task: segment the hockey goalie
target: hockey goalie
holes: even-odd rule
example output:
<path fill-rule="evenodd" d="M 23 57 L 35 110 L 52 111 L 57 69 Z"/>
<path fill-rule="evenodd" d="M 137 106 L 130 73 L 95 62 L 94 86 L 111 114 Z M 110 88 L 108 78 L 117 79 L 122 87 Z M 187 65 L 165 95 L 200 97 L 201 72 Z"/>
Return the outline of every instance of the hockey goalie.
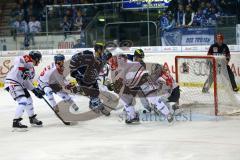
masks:
<path fill-rule="evenodd" d="M 126 55 L 117 55 L 113 56 L 109 51 L 106 55 L 108 64 L 109 64 L 111 72 L 111 88 L 117 93 L 118 93 L 122 103 L 127 114 L 127 118 L 125 122 L 127 123 L 139 122 L 139 114 L 135 110 L 133 104 L 133 100 L 136 95 L 140 94 L 144 95 L 149 103 L 154 107 L 154 111 L 159 114 L 163 114 L 167 118 L 168 122 L 173 122 L 173 116 L 168 108 L 158 95 L 158 87 L 152 80 L 149 74 L 142 65 L 138 62 L 129 61 Z"/>

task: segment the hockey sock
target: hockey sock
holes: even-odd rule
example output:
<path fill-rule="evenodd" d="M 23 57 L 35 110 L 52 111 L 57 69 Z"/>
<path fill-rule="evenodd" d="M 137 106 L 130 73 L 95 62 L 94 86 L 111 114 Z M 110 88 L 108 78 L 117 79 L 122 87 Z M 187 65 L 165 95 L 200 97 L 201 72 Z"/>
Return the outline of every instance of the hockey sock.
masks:
<path fill-rule="evenodd" d="M 27 112 L 29 117 L 33 116 L 34 114 L 34 110 L 32 102 L 32 99 L 31 98 L 27 98 L 26 112 Z"/>
<path fill-rule="evenodd" d="M 16 101 L 18 102 L 18 106 L 15 113 L 15 119 L 17 119 L 21 118 L 24 112 L 24 110 L 27 105 L 27 98 L 25 97 L 19 97 Z"/>

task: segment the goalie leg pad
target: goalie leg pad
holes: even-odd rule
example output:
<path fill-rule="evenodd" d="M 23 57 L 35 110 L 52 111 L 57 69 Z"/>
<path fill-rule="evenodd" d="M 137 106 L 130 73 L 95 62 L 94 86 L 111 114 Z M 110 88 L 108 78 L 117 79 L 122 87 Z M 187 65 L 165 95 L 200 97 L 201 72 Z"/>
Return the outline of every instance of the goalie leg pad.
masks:
<path fill-rule="evenodd" d="M 170 112 L 168 108 L 163 102 L 162 100 L 161 102 L 161 99 L 157 97 L 153 96 L 148 96 L 147 99 L 148 99 L 150 103 L 154 105 L 158 111 L 160 111 L 163 115 L 167 116 Z"/>
<path fill-rule="evenodd" d="M 145 96 L 147 96 L 152 93 L 157 91 L 158 87 L 159 86 L 155 85 L 149 78 L 149 80 L 145 82 L 145 83 L 140 86 L 141 90 Z"/>

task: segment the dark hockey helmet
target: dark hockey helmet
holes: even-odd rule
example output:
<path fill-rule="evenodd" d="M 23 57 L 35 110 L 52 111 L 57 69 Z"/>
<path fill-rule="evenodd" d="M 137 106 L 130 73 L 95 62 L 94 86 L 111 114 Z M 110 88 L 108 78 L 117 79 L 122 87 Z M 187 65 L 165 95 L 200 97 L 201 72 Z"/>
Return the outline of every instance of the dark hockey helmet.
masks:
<path fill-rule="evenodd" d="M 108 50 L 105 50 L 104 55 L 103 55 L 105 60 L 107 61 L 108 60 L 112 57 L 112 53 Z"/>
<path fill-rule="evenodd" d="M 58 54 L 54 56 L 54 59 L 55 63 L 56 63 L 60 61 L 64 61 L 65 60 L 65 56 L 62 54 Z"/>
<path fill-rule="evenodd" d="M 142 49 L 136 49 L 134 52 L 134 56 L 136 57 L 143 58 L 145 57 L 144 52 Z"/>
<path fill-rule="evenodd" d="M 29 56 L 37 63 L 39 63 L 42 58 L 42 54 L 38 51 L 30 51 Z"/>
<path fill-rule="evenodd" d="M 94 48 L 95 52 L 99 50 L 99 48 L 102 52 L 105 48 L 105 44 L 100 42 L 97 42 L 94 46 Z"/>

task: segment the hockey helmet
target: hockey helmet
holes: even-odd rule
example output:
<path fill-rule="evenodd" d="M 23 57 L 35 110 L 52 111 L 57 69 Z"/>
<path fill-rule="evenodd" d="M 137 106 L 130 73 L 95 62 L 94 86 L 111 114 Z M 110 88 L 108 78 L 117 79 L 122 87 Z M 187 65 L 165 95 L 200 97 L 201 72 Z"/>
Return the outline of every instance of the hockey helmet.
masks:
<path fill-rule="evenodd" d="M 136 49 L 134 53 L 134 55 L 135 57 L 144 58 L 145 54 L 144 56 L 144 51 L 141 49 Z"/>
<path fill-rule="evenodd" d="M 42 54 L 38 51 L 30 51 L 29 55 L 36 63 L 37 65 L 39 63 L 42 58 Z"/>
<path fill-rule="evenodd" d="M 94 46 L 94 50 L 97 51 L 100 49 L 102 52 L 105 48 L 105 44 L 100 42 L 97 42 Z"/>
<path fill-rule="evenodd" d="M 65 60 L 65 56 L 62 54 L 58 54 L 54 56 L 54 59 L 55 63 L 56 63 L 60 61 L 64 61 Z"/>
<path fill-rule="evenodd" d="M 108 60 L 112 57 L 112 53 L 108 50 L 105 50 L 104 55 L 103 55 L 105 60 L 107 61 Z"/>

